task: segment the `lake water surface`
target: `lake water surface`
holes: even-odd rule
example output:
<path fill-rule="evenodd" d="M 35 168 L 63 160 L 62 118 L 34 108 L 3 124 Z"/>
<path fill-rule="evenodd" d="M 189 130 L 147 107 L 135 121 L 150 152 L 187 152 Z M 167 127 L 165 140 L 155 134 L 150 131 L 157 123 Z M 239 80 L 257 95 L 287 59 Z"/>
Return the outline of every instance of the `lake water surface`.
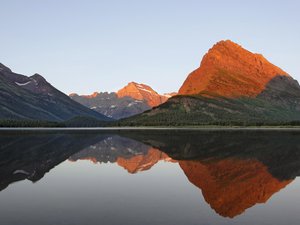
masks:
<path fill-rule="evenodd" d="M 300 173 L 300 131 L 284 130 L 153 130 L 88 131 L 81 130 L 77 131 L 0 131 L 0 225 L 92 225 L 96 224 L 115 225 L 157 225 L 221 224 L 264 225 L 298 225 L 300 218 L 300 181 L 297 177 Z"/>

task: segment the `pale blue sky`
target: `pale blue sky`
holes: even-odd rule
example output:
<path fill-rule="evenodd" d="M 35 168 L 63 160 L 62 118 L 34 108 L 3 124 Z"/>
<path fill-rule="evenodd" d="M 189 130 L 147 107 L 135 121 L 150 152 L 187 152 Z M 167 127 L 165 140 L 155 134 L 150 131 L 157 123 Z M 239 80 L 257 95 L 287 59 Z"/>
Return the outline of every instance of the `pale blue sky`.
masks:
<path fill-rule="evenodd" d="M 132 81 L 146 83 L 161 93 L 166 92 L 177 91 L 189 72 L 198 67 L 203 56 L 214 43 L 222 39 L 231 39 L 251 51 L 261 53 L 273 63 L 284 69 L 296 79 L 300 80 L 300 67 L 299 63 L 300 55 L 300 0 L 254 0 L 250 1 L 218 0 L 203 1 L 181 0 L 129 0 L 125 1 L 105 0 L 0 0 L 0 10 L 1 32 L 0 39 L 1 47 L 0 62 L 8 66 L 14 71 L 28 75 L 40 73 L 56 87 L 66 93 L 76 92 L 82 94 L 87 94 L 97 91 L 115 91 Z"/>

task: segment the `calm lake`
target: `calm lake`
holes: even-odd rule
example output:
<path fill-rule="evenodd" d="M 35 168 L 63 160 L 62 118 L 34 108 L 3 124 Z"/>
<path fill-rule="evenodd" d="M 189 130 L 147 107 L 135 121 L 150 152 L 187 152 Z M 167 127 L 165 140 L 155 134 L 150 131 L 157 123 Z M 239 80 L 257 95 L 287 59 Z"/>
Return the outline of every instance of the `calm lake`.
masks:
<path fill-rule="evenodd" d="M 96 224 L 115 225 L 177 225 L 217 225 L 221 224 L 262 225 L 298 225 L 300 218 L 300 181 L 297 177 L 300 173 L 300 131 L 294 130 L 161 130 L 115 130 L 99 131 L 95 130 L 61 131 L 0 131 L 0 225 L 92 225 Z"/>

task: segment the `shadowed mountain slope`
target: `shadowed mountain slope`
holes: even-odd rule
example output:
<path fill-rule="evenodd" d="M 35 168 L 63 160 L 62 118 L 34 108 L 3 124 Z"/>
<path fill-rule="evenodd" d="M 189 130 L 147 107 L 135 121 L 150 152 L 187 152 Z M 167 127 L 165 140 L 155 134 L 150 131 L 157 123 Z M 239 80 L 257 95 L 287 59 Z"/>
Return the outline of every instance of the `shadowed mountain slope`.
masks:
<path fill-rule="evenodd" d="M 111 120 L 103 115 L 91 110 L 72 100 L 66 95 L 55 88 L 50 84 L 40 75 L 36 74 L 29 77 L 14 73 L 2 64 L 0 64 L 0 119 L 46 120 L 51 121 L 63 121 L 78 116 L 94 117 L 100 120 Z"/>

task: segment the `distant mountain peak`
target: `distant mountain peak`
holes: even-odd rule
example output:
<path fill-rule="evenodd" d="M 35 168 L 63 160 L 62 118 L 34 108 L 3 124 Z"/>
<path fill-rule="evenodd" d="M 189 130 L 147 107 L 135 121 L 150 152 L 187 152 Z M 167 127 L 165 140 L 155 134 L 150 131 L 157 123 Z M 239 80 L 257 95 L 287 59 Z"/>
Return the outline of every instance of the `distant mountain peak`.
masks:
<path fill-rule="evenodd" d="M 137 100 L 145 100 L 148 104 L 149 106 L 153 107 L 161 104 L 167 100 L 168 98 L 165 96 L 159 94 L 155 91 L 149 86 L 144 84 L 133 82 L 131 82 L 117 92 L 118 98 L 127 96 Z"/>
<path fill-rule="evenodd" d="M 140 83 L 133 82 L 129 82 L 126 86 L 119 90 L 118 93 L 124 91 L 125 89 L 129 91 L 129 92 L 132 91 L 137 91 L 142 92 L 146 91 L 147 92 L 151 92 L 157 94 L 158 94 L 157 92 L 153 90 L 150 86 Z"/>
<path fill-rule="evenodd" d="M 90 95 L 83 95 L 82 97 L 90 99 L 93 98 L 95 98 L 101 94 L 98 92 L 94 92 Z M 71 96 L 71 95 L 70 94 L 70 96 Z"/>
<path fill-rule="evenodd" d="M 189 95 L 198 94 L 202 92 L 207 92 L 226 97 L 255 97 L 263 91 L 268 83 L 277 76 L 289 76 L 287 73 L 278 67 L 272 64 L 260 54 L 255 54 L 245 49 L 241 46 L 229 40 L 224 41 L 220 41 L 213 46 L 202 59 L 200 67 L 191 73 L 189 75 L 180 89 L 178 94 L 185 95 Z"/>
<path fill-rule="evenodd" d="M 112 93 L 104 92 L 95 92 L 90 95 L 79 95 L 75 93 L 69 94 L 70 98 L 89 108 L 101 113 L 109 117 L 116 119 L 126 118 L 143 112 L 161 104 L 165 102 L 169 98 L 177 94 L 175 92 L 167 94 L 162 95 L 153 90 L 150 86 L 143 84 L 135 82 L 129 82 L 128 84 L 117 92 L 110 92 Z"/>

